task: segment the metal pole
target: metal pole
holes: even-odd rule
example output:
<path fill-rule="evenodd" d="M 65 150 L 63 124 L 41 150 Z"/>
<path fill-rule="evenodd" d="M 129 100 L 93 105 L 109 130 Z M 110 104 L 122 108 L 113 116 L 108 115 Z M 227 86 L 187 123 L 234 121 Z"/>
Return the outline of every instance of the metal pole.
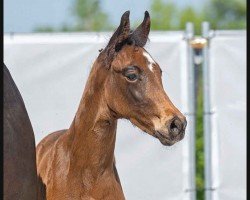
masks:
<path fill-rule="evenodd" d="M 189 187 L 191 188 L 188 188 L 187 192 L 189 192 L 189 199 L 192 200 L 196 200 L 196 176 L 195 163 L 196 165 L 195 156 L 195 123 L 196 119 L 195 114 L 196 114 L 195 95 L 195 73 L 194 58 L 194 54 L 193 49 L 190 44 L 190 39 L 191 41 L 194 37 L 194 27 L 193 23 L 189 22 L 187 23 L 186 24 L 186 38 L 188 45 L 187 44 L 188 60 L 188 99 L 189 113 L 187 113 L 188 123 L 189 143 L 188 142 L 189 167 L 189 171 L 188 169 L 189 175 Z"/>
<path fill-rule="evenodd" d="M 204 140 L 205 172 L 205 200 L 212 200 L 212 182 L 211 175 L 212 177 L 211 164 L 211 121 L 210 117 L 211 117 L 210 96 L 210 84 L 209 53 L 209 46 L 210 26 L 208 22 L 203 22 L 202 25 L 202 34 L 203 38 L 207 39 L 207 44 L 203 49 L 203 98 L 204 106 L 203 110 L 204 114 L 203 113 L 204 131 Z"/>

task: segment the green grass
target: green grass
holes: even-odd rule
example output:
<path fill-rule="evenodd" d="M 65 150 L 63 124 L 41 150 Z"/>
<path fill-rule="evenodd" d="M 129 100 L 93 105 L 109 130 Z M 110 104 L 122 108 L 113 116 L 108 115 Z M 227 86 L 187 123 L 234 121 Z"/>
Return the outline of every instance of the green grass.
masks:
<path fill-rule="evenodd" d="M 198 95 L 197 102 L 196 122 L 196 178 L 197 196 L 197 200 L 203 200 L 205 199 L 204 190 L 204 151 L 203 126 L 203 99 L 202 80 L 202 75 L 201 66 L 199 66 L 198 71 L 198 86 L 197 97 Z"/>

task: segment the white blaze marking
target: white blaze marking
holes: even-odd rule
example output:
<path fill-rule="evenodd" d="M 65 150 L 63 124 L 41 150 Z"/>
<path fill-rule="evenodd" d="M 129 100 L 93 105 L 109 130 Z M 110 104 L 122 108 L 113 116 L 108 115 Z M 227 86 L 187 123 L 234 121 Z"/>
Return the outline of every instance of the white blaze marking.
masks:
<path fill-rule="evenodd" d="M 146 52 L 143 52 L 143 54 L 147 59 L 149 63 L 148 67 L 149 67 L 150 70 L 153 71 L 153 64 L 155 64 L 155 62 L 151 56 Z"/>

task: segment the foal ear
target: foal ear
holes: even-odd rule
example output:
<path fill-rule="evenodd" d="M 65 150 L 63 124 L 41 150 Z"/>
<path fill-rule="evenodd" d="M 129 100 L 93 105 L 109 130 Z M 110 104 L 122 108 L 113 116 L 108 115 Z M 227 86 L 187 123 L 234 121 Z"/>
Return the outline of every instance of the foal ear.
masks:
<path fill-rule="evenodd" d="M 132 32 L 131 36 L 129 37 L 133 42 L 134 40 L 135 45 L 142 47 L 145 46 L 146 43 L 148 39 L 148 37 L 150 30 L 150 16 L 148 12 L 149 11 L 145 11 L 144 19 L 142 23 L 138 26 L 136 30 Z"/>
<path fill-rule="evenodd" d="M 115 46 L 122 42 L 126 39 L 127 39 L 130 31 L 130 24 L 129 17 L 130 11 L 126 11 L 122 16 L 121 18 L 119 27 L 116 30 L 112 36 L 107 46 L 110 48 L 115 48 Z"/>
<path fill-rule="evenodd" d="M 130 31 L 130 24 L 129 17 L 130 11 L 127 11 L 122 15 L 119 27 L 116 30 L 112 36 L 106 48 L 105 47 L 106 57 L 106 65 L 109 67 L 116 54 L 120 49 L 122 45 L 123 42 L 128 38 Z"/>

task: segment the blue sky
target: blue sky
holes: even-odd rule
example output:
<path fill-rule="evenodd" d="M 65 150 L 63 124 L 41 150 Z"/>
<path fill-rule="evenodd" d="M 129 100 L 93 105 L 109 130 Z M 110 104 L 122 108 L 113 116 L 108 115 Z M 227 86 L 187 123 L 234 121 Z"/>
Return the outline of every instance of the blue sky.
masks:
<path fill-rule="evenodd" d="M 72 6 L 73 0 L 4 0 L 4 32 L 32 32 L 37 26 L 41 26 L 46 25 L 51 26 L 58 27 L 64 23 L 74 23 L 74 19 L 72 16 Z M 118 24 L 122 13 L 127 10 L 131 11 L 130 17 L 132 21 L 141 20 L 143 17 L 144 11 L 149 9 L 152 2 L 151 0 L 101 0 L 101 6 L 105 12 L 109 14 L 109 18 L 112 24 Z M 197 9 L 207 0 L 178 0 L 180 1 L 168 0 L 176 3 L 179 7 L 183 7 L 187 5 L 191 5 Z"/>

